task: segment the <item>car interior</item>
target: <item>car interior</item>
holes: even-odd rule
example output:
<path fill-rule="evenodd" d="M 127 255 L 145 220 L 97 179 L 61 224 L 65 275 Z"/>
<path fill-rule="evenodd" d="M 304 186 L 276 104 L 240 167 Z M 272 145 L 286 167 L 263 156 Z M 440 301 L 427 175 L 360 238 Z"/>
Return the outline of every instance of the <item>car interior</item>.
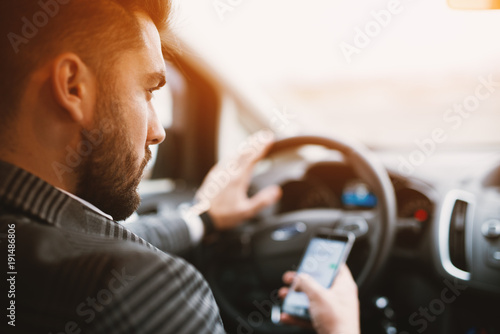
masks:
<path fill-rule="evenodd" d="M 347 262 L 359 287 L 362 333 L 500 333 L 500 112 L 499 40 L 500 12 L 486 9 L 499 7 L 497 1 L 399 1 L 401 11 L 390 11 L 392 1 L 332 2 L 318 0 L 307 4 L 298 1 L 258 2 L 220 1 L 233 9 L 217 9 L 211 2 L 180 5 L 205 34 L 197 39 L 191 37 L 199 33 L 189 26 L 188 18 L 177 26 L 186 33 L 175 34 L 175 46 L 167 60 L 168 84 L 155 98 L 156 108 L 166 129 L 167 139 L 155 150 L 155 157 L 140 187 L 142 202 L 138 215 L 155 214 L 176 209 L 181 203 L 190 202 L 211 167 L 232 153 L 252 146 L 246 136 L 265 128 L 275 131 L 278 141 L 256 168 L 248 194 L 277 183 L 284 190 L 281 200 L 233 230 L 222 233 L 214 240 L 206 241 L 184 257 L 201 271 L 213 290 L 227 333 L 310 333 L 306 329 L 279 324 L 280 302 L 276 297 L 284 271 L 296 269 L 310 237 L 320 228 L 326 227 L 352 232 L 357 238 Z M 320 72 L 322 60 L 307 42 L 307 28 L 292 29 L 299 16 L 329 37 L 334 67 Z M 235 66 L 258 62 L 238 73 L 224 60 L 214 61 L 214 54 L 240 48 Z M 289 61 L 273 54 L 290 52 L 293 42 L 308 50 Z M 260 67 L 267 75 L 257 84 L 244 78 L 243 73 L 257 72 Z M 284 37 L 289 28 L 292 34 L 303 29 L 303 35 L 282 45 L 276 36 Z M 240 27 L 258 24 L 253 41 Z M 208 53 L 206 46 L 216 40 L 227 48 Z M 280 85 L 259 85 L 273 75 L 280 76 Z M 375 17 L 396 12 L 386 27 Z M 356 46 L 364 35 L 372 39 L 369 47 Z M 286 69 L 301 66 L 293 78 L 282 74 Z M 376 35 L 369 25 L 378 21 L 382 31 Z M 307 71 L 323 73 L 321 77 L 302 77 Z M 257 49 L 247 59 L 238 58 L 251 48 Z M 256 22 L 251 16 L 260 14 L 263 22 Z M 198 11 L 210 18 L 200 22 Z M 356 64 L 347 64 L 346 51 Z M 203 24 L 213 20 L 212 31 Z M 322 26 L 337 18 L 330 28 Z M 269 57 L 268 65 L 258 63 Z M 463 109 L 452 109 L 460 103 Z"/>

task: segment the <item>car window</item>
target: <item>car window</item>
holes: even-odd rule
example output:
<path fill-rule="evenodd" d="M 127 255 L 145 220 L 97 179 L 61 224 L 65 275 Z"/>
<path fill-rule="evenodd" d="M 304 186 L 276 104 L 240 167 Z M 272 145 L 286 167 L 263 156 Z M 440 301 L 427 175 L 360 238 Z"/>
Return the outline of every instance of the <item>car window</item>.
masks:
<path fill-rule="evenodd" d="M 211 1 L 183 0 L 178 2 L 179 20 L 174 23 L 178 32 L 198 48 L 203 57 L 233 76 L 250 80 L 277 100 L 279 105 L 295 111 L 304 129 L 356 138 L 373 147 L 398 147 L 408 149 L 418 148 L 418 143 L 438 138 L 439 148 L 499 146 L 500 134 L 496 125 L 500 123 L 500 44 L 497 39 L 500 26 L 500 11 L 458 11 L 449 8 L 445 0 L 364 0 L 360 1 L 340 0 L 313 0 L 306 3 L 298 0 Z"/>
<path fill-rule="evenodd" d="M 227 95 L 222 102 L 221 114 L 219 126 L 218 147 L 218 159 L 224 159 L 228 158 L 235 152 L 237 152 L 238 148 L 251 133 L 251 129 L 245 127 L 245 123 L 241 118 L 241 111 L 236 102 Z"/>

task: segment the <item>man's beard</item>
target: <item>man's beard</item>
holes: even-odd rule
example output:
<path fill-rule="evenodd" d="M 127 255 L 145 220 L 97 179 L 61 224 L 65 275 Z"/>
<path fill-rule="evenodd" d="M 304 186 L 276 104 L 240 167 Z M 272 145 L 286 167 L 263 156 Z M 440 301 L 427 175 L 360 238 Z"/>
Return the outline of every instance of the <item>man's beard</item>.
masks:
<path fill-rule="evenodd" d="M 126 131 L 124 119 L 125 109 L 123 104 L 112 100 L 112 93 L 107 96 L 100 95 L 97 101 L 96 110 L 97 120 L 95 128 L 102 136 L 102 143 L 93 146 L 93 150 L 84 160 L 77 171 L 79 176 L 76 195 L 92 204 L 118 221 L 126 219 L 136 211 L 140 203 L 140 197 L 137 190 L 145 168 L 151 157 L 151 151 L 145 147 L 145 156 L 140 166 L 136 167 L 138 159 Z M 82 135 L 82 141 L 86 136 Z"/>

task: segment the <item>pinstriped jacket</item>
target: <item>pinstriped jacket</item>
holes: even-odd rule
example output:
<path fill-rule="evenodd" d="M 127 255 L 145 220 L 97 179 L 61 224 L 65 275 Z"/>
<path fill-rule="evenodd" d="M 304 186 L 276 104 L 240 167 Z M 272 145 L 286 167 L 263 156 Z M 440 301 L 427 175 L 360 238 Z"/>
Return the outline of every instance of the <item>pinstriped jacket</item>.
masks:
<path fill-rule="evenodd" d="M 117 333 L 224 333 L 217 305 L 207 284 L 199 272 L 183 260 L 162 251 L 116 222 L 109 220 L 35 176 L 10 164 L 0 161 L 0 246 L 3 265 L 0 294 L 2 299 L 0 333 L 105 333 L 110 334 Z M 174 219 L 171 224 L 150 218 L 150 221 L 135 223 L 134 230 L 143 231 L 164 251 L 177 252 L 190 243 L 189 234 L 184 222 Z M 154 225 L 150 231 L 147 224 Z"/>

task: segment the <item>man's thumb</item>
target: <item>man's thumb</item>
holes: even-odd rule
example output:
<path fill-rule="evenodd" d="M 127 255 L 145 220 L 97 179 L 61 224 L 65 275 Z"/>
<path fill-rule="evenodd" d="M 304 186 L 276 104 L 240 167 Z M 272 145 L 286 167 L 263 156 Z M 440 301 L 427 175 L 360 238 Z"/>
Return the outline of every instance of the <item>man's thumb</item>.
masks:
<path fill-rule="evenodd" d="M 264 208 L 277 202 L 280 198 L 282 194 L 282 189 L 278 186 L 269 186 L 259 192 L 250 199 L 250 215 L 253 216 L 260 212 Z"/>
<path fill-rule="evenodd" d="M 302 273 L 297 276 L 294 286 L 295 290 L 303 292 L 310 298 L 308 299 L 313 299 L 319 296 L 323 293 L 325 289 L 317 282 L 310 276 Z"/>

